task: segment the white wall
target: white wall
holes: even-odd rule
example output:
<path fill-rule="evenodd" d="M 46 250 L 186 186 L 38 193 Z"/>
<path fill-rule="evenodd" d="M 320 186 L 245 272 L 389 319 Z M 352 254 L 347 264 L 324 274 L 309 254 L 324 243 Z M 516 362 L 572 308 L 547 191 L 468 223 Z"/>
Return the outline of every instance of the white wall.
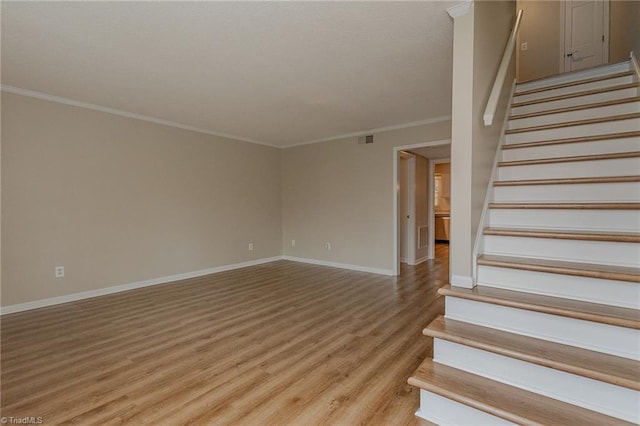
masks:
<path fill-rule="evenodd" d="M 450 139 L 451 121 L 442 122 L 376 134 L 374 144 L 359 145 L 356 138 L 348 138 L 327 142 L 288 148 L 283 151 L 283 255 L 388 270 L 393 270 L 394 247 L 393 234 L 393 195 L 396 187 L 393 172 L 393 147 Z M 326 241 L 332 242 L 332 249 L 329 253 L 324 247 Z M 292 248 L 290 241 L 296 239 L 296 246 Z"/>
<path fill-rule="evenodd" d="M 282 239 L 281 180 L 281 151 L 273 148 L 241 142 L 3 92 L 2 97 L 2 306 L 44 299 L 280 255 Z M 65 278 L 54 278 L 54 265 L 65 265 Z M 248 241 L 254 242 L 254 251 L 248 251 Z"/>

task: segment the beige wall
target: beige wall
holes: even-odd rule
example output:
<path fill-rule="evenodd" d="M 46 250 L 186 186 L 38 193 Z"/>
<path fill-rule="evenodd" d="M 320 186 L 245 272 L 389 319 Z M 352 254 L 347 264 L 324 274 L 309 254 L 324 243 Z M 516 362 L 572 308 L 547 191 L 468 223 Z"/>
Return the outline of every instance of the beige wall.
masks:
<path fill-rule="evenodd" d="M 560 7 L 561 3 L 557 1 L 523 0 L 518 0 L 516 8 L 524 11 L 517 42 L 518 81 L 522 82 L 552 75 L 558 74 L 560 65 L 559 61 L 560 37 Z M 524 42 L 528 43 L 528 51 L 520 51 L 520 45 Z"/>
<path fill-rule="evenodd" d="M 513 60 L 503 86 L 500 102 L 492 126 L 484 126 L 482 117 L 510 32 L 515 16 L 515 2 L 484 1 L 476 3 L 467 14 L 459 17 L 454 21 L 453 84 L 453 109 L 451 163 L 451 219 L 450 260 L 452 280 L 459 283 L 466 282 L 469 286 L 472 275 L 472 254 L 494 158 L 507 108 L 509 94 L 515 75 L 515 64 Z"/>
<path fill-rule="evenodd" d="M 328 142 L 289 148 L 283 151 L 283 251 L 285 255 L 383 269 L 393 269 L 393 192 L 395 188 L 393 173 L 393 147 L 446 139 L 450 138 L 451 122 L 446 121 L 433 124 L 376 134 L 374 144 L 358 145 L 357 138 L 347 138 Z M 332 243 L 332 249 L 329 253 L 323 246 L 327 241 Z M 296 239 L 296 247 L 291 247 L 291 239 Z"/>
<path fill-rule="evenodd" d="M 151 279 L 281 254 L 281 153 L 278 149 L 221 138 L 2 92 L 2 302 L 4 306 Z M 54 279 L 54 265 L 65 265 L 65 278 Z M 251 240 L 256 249 L 249 253 L 247 245 Z"/>
<path fill-rule="evenodd" d="M 610 6 L 610 62 L 618 62 L 629 58 L 629 53 L 633 50 L 636 58 L 640 58 L 640 1 L 611 1 Z"/>

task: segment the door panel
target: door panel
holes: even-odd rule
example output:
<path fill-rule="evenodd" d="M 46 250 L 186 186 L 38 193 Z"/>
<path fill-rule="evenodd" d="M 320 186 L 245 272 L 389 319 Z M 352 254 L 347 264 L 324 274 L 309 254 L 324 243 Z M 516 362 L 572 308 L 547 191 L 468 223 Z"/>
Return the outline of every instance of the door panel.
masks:
<path fill-rule="evenodd" d="M 565 72 L 597 66 L 607 62 L 604 56 L 604 11 L 605 3 L 601 0 L 593 1 L 565 1 Z"/>

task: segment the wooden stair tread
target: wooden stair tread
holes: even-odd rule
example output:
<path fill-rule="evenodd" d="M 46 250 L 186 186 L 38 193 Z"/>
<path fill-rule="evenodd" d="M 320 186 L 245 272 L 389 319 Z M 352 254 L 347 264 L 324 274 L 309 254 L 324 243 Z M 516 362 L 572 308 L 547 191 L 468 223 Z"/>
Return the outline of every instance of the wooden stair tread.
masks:
<path fill-rule="evenodd" d="M 514 423 L 522 425 L 591 425 L 595 426 L 608 425 L 629 425 L 630 423 L 531 392 L 482 377 L 426 359 L 408 380 L 409 384 Z"/>
<path fill-rule="evenodd" d="M 630 97 L 605 101 L 566 107 L 528 113 L 523 114 L 511 115 L 508 120 L 517 120 L 541 116 L 582 110 L 630 103 L 640 101 L 640 96 L 633 97 Z"/>
<path fill-rule="evenodd" d="M 639 84 L 635 83 L 629 83 L 625 84 L 609 87 L 601 88 L 566 94 L 554 96 L 527 101 L 512 103 L 511 106 L 513 108 L 535 104 L 555 101 L 569 99 L 577 97 L 585 96 L 604 93 L 614 91 L 623 90 L 631 88 L 637 88 Z"/>
<path fill-rule="evenodd" d="M 592 154 L 588 155 L 572 156 L 548 158 L 543 158 L 523 160 L 505 161 L 498 162 L 498 167 L 507 167 L 527 165 L 550 164 L 572 162 L 593 161 L 617 159 L 635 158 L 640 157 L 640 151 L 634 151 L 630 152 L 626 152 L 602 154 Z"/>
<path fill-rule="evenodd" d="M 537 185 L 571 184 L 583 184 L 606 183 L 627 183 L 640 182 L 640 175 L 635 175 L 633 176 L 618 176 L 596 177 L 566 178 L 537 179 L 521 180 L 516 180 L 494 181 L 494 186 L 514 186 Z"/>
<path fill-rule="evenodd" d="M 625 71 L 609 74 L 583 79 L 560 83 L 542 87 L 519 92 L 516 90 L 514 97 L 531 94 L 562 88 L 570 87 L 595 82 L 634 75 L 634 71 Z"/>
<path fill-rule="evenodd" d="M 489 203 L 489 209 L 558 209 L 609 210 L 640 210 L 640 203 L 635 203 L 619 202 L 615 203 L 603 202 L 593 202 L 591 203 Z"/>
<path fill-rule="evenodd" d="M 597 241 L 636 243 L 640 242 L 640 233 L 592 231 L 569 231 L 565 230 L 539 229 L 503 228 L 484 228 L 484 235 L 520 237 L 558 239 Z"/>
<path fill-rule="evenodd" d="M 437 290 L 440 295 L 460 298 L 538 312 L 612 325 L 636 329 L 640 329 L 640 311 L 628 308 L 624 308 L 541 295 L 481 286 L 477 286 L 472 289 L 468 289 L 447 285 Z"/>
<path fill-rule="evenodd" d="M 640 362 L 629 359 L 539 339 L 525 336 L 454 320 L 446 319 L 442 316 L 437 316 L 422 333 L 428 336 L 441 339 L 506 356 L 528 362 L 635 390 L 640 390 Z"/>
<path fill-rule="evenodd" d="M 605 140 L 629 138 L 634 137 L 640 137 L 640 131 L 634 132 L 624 132 L 608 134 L 584 136 L 583 137 L 565 138 L 539 141 L 508 144 L 502 145 L 502 149 L 515 149 L 562 144 L 599 141 Z"/>
<path fill-rule="evenodd" d="M 619 115 L 577 120 L 559 123 L 548 124 L 514 129 L 509 129 L 505 131 L 505 134 L 514 134 L 535 131 L 556 129 L 559 128 L 576 126 L 581 125 L 595 124 L 599 123 L 616 121 L 640 118 L 640 113 L 631 113 L 629 114 L 623 114 Z"/>
<path fill-rule="evenodd" d="M 619 266 L 572 262 L 555 260 L 535 259 L 494 255 L 482 255 L 477 258 L 477 265 L 507 268 L 539 272 L 560 274 L 593 278 L 615 280 L 640 283 L 640 268 Z"/>

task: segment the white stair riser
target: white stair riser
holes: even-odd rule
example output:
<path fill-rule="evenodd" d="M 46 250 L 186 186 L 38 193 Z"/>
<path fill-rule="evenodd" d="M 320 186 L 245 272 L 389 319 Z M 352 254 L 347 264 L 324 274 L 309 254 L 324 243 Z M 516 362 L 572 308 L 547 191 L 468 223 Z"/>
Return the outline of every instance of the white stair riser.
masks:
<path fill-rule="evenodd" d="M 614 417 L 634 422 L 638 420 L 638 407 L 640 403 L 640 392 L 546 367 L 463 345 L 439 339 L 434 339 L 434 361 L 520 388 Z"/>
<path fill-rule="evenodd" d="M 637 267 L 640 256 L 640 243 L 627 243 L 571 240 L 544 238 L 532 238 L 485 235 L 483 239 L 484 253 L 489 254 L 522 257 L 528 257 L 540 259 L 548 259 L 623 266 Z"/>
<path fill-rule="evenodd" d="M 628 76 L 616 77 L 598 81 L 553 89 L 543 91 L 529 94 L 520 95 L 516 93 L 514 97 L 513 103 L 523 102 L 551 97 L 568 94 L 609 87 L 631 83 L 635 82 L 634 77 L 630 75 Z"/>
<path fill-rule="evenodd" d="M 587 69 L 576 72 L 566 73 L 551 77 L 526 83 L 517 84 L 516 93 L 548 86 L 565 83 L 571 81 L 587 79 L 595 77 L 609 75 L 633 70 L 629 61 L 622 62 L 601 67 Z"/>
<path fill-rule="evenodd" d="M 511 166 L 503 166 L 499 168 L 498 176 L 500 181 L 519 180 L 525 180 L 546 178 L 568 178 L 591 177 L 622 176 L 627 176 L 638 175 L 640 172 L 640 157 L 633 158 L 610 159 L 602 160 L 568 162 Z"/>
<path fill-rule="evenodd" d="M 495 202 L 616 202 L 640 202 L 640 190 L 638 182 L 626 182 L 624 183 L 571 184 L 547 185 L 503 186 L 496 186 L 494 189 Z"/>
<path fill-rule="evenodd" d="M 562 144 L 520 148 L 506 149 L 502 149 L 502 161 L 511 161 L 526 160 L 542 158 L 555 158 L 571 156 L 603 154 L 625 152 L 640 151 L 640 137 L 631 137 L 627 138 L 621 138 L 587 142 L 566 143 Z"/>
<path fill-rule="evenodd" d="M 423 419 L 441 426 L 480 425 L 486 425 L 507 426 L 516 424 L 504 420 L 463 404 L 445 398 L 425 390 L 421 388 L 420 393 L 420 409 L 415 415 Z"/>
<path fill-rule="evenodd" d="M 587 230 L 600 231 L 625 232 L 640 232 L 640 212 L 632 210 L 581 210 L 529 209 L 489 209 L 489 227 L 544 229 Z"/>
<path fill-rule="evenodd" d="M 558 139 L 580 137 L 605 134 L 609 134 L 621 132 L 630 132 L 640 130 L 640 118 L 635 119 L 617 120 L 616 121 L 576 125 L 550 129 L 526 131 L 518 133 L 507 134 L 505 139 L 507 144 L 516 143 L 533 142 Z"/>
<path fill-rule="evenodd" d="M 632 282 L 618 281 L 602 279 L 571 276 L 567 275 L 497 267 L 478 265 L 477 279 L 478 285 L 570 299 L 635 309 L 640 309 L 640 284 Z"/>
<path fill-rule="evenodd" d="M 588 95 L 577 96 L 565 99 L 554 100 L 515 107 L 511 108 L 510 115 L 526 114 L 535 112 L 546 111 L 559 108 L 563 108 L 613 100 L 621 99 L 640 95 L 640 90 L 636 87 L 623 89 L 611 90 L 606 92 Z"/>
<path fill-rule="evenodd" d="M 603 117 L 608 117 L 625 114 L 640 112 L 640 101 L 626 103 L 585 109 L 544 115 L 526 118 L 516 119 L 510 119 L 508 126 L 509 129 L 517 129 L 535 126 L 560 123 L 579 120 L 589 119 Z"/>
<path fill-rule="evenodd" d="M 446 318 L 462 321 L 550 341 L 632 359 L 640 359 L 640 330 L 610 325 L 509 307 L 452 297 L 445 297 L 445 307 Z"/>

